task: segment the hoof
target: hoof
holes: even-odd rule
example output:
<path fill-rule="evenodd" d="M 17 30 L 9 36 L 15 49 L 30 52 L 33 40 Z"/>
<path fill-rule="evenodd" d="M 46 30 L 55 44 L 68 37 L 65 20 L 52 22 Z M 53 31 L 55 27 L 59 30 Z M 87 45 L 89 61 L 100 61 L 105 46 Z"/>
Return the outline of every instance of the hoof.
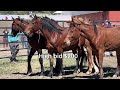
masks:
<path fill-rule="evenodd" d="M 32 72 L 27 73 L 28 76 L 31 76 L 32 74 Z"/>
<path fill-rule="evenodd" d="M 99 72 L 94 72 L 94 76 L 95 75 L 99 74 Z"/>
<path fill-rule="evenodd" d="M 119 76 L 115 74 L 114 76 L 113 74 L 113 78 L 117 78 Z"/>
<path fill-rule="evenodd" d="M 48 77 L 52 78 L 53 76 L 53 74 L 49 74 Z"/>
<path fill-rule="evenodd" d="M 91 71 L 87 71 L 86 74 L 88 74 L 88 75 L 92 73 Z"/>
<path fill-rule="evenodd" d="M 39 76 L 45 76 L 44 73 L 39 73 Z"/>
<path fill-rule="evenodd" d="M 80 69 L 76 70 L 75 70 L 73 74 L 79 74 L 80 73 Z"/>
<path fill-rule="evenodd" d="M 61 75 L 57 77 L 59 78 L 57 79 L 62 79 L 64 77 Z"/>

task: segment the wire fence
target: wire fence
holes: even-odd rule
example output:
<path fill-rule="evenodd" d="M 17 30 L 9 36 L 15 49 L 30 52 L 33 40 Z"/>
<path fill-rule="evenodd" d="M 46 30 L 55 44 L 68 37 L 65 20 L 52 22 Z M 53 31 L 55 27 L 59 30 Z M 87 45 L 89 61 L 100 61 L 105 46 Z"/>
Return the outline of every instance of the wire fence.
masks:
<path fill-rule="evenodd" d="M 3 40 L 2 39 L 4 38 L 1 38 L 2 37 L 5 35 L 0 35 L 0 37 L 1 40 L 0 45 L 0 59 L 9 58 L 10 58 L 11 54 L 10 47 L 9 49 L 9 44 L 13 42 L 8 42 L 8 39 L 7 42 L 3 42 Z M 21 41 L 19 37 L 19 42 L 18 40 L 19 46 L 19 52 L 22 52 L 18 54 L 17 53 L 17 57 L 24 56 L 28 56 L 30 49 L 28 42 L 29 41 Z M 26 47 L 22 46 L 22 44 L 26 44 Z M 25 34 L 21 34 L 21 35 L 18 36 L 20 37 Z M 8 45 L 6 46 L 4 48 L 4 45 Z M 27 39 L 26 38 L 26 40 L 27 40 Z"/>

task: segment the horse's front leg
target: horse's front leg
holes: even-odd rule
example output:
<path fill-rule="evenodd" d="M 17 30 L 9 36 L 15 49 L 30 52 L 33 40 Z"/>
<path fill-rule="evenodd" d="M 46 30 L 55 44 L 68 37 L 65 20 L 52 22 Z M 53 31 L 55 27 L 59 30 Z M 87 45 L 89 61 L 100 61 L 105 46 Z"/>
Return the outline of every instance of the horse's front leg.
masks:
<path fill-rule="evenodd" d="M 60 62 L 60 67 L 61 65 L 60 70 L 59 76 L 61 76 L 66 73 L 64 72 L 63 67 L 63 52 L 62 54 L 58 54 L 61 55 L 61 58 L 59 58 Z"/>
<path fill-rule="evenodd" d="M 31 75 L 32 73 L 31 63 L 31 59 L 34 54 L 36 50 L 35 51 L 32 47 L 28 56 L 28 60 L 26 61 L 28 61 L 27 74 L 27 75 Z"/>
<path fill-rule="evenodd" d="M 50 65 L 50 71 L 48 76 L 52 78 L 53 76 L 53 61 L 54 57 L 53 59 L 53 54 L 51 54 L 49 55 Z"/>
<path fill-rule="evenodd" d="M 95 64 L 93 59 L 92 50 L 92 49 L 88 47 L 86 48 L 87 50 L 88 55 L 87 53 L 88 57 L 88 63 L 89 61 L 88 68 L 89 68 L 87 72 L 85 73 L 89 74 L 93 73 L 92 72 L 93 67 L 95 70 L 95 74 L 98 74 L 99 73 L 99 69 L 98 68 Z"/>
<path fill-rule="evenodd" d="M 77 54 L 78 56 L 76 59 L 76 66 L 73 74 L 76 74 L 80 73 L 80 66 L 79 68 L 80 64 L 79 66 L 80 56 L 80 50 L 78 50 L 78 51 L 78 55 L 76 50 L 75 50 L 72 51 L 74 55 Z"/>
<path fill-rule="evenodd" d="M 100 75 L 100 79 L 103 79 L 103 64 L 102 66 L 103 62 L 103 58 L 104 50 L 100 49 L 101 50 L 98 50 L 97 54 L 97 58 L 99 63 L 99 67 Z"/>
<path fill-rule="evenodd" d="M 44 76 L 44 68 L 43 63 L 43 59 L 41 55 L 42 55 L 42 49 L 40 49 L 38 50 L 39 62 L 41 66 L 41 71 L 40 76 Z"/>

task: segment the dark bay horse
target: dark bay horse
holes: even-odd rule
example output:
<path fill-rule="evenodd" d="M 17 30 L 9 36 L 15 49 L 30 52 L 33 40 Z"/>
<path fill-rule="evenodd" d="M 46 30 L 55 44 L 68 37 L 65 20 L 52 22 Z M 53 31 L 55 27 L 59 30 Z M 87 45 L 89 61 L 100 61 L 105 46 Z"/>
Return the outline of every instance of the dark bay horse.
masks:
<path fill-rule="evenodd" d="M 85 18 L 85 19 L 78 17 L 80 18 L 76 17 L 73 20 L 75 24 L 76 24 L 78 29 L 75 31 L 74 32 L 74 33 L 78 33 L 79 35 L 79 36 L 75 36 L 71 36 L 71 40 L 69 42 L 74 38 L 72 37 L 78 38 L 80 38 L 78 37 L 81 35 L 87 39 L 89 40 L 91 46 L 97 57 L 99 63 L 100 77 L 101 78 L 103 78 L 103 65 L 102 67 L 103 61 L 103 56 L 105 51 L 116 51 L 117 59 L 117 68 L 115 74 L 114 73 L 113 77 L 117 77 L 120 73 L 120 27 L 107 28 L 99 26 L 95 25 L 97 26 L 95 26 L 89 22 L 89 19 Z"/>
<path fill-rule="evenodd" d="M 46 49 L 46 45 L 45 38 L 42 36 L 38 36 L 40 35 L 36 33 L 31 37 L 27 37 L 28 41 L 28 43 L 29 43 L 31 47 L 30 52 L 28 56 L 28 60 L 26 61 L 28 61 L 27 74 L 27 75 L 31 75 L 32 71 L 31 64 L 31 59 L 35 52 L 37 51 L 38 53 L 38 57 L 40 53 L 41 56 L 42 52 L 42 49 Z M 12 29 L 12 33 L 11 34 L 15 36 L 16 35 L 18 34 L 16 33 L 23 32 L 23 34 L 26 27 L 29 23 L 28 21 L 22 20 L 19 18 L 14 19 L 13 17 Z M 41 67 L 41 71 L 40 75 L 44 76 L 42 75 L 45 75 L 43 73 L 44 71 L 43 60 L 40 56 L 39 58 L 39 60 Z"/>
<path fill-rule="evenodd" d="M 31 34 L 37 31 L 40 31 L 41 35 L 43 35 L 45 38 L 47 42 L 47 46 L 46 47 L 48 48 L 48 52 L 51 56 L 50 57 L 50 71 L 49 76 L 51 76 L 52 78 L 53 72 L 53 54 L 55 53 L 59 55 L 61 55 L 63 52 L 64 51 L 72 50 L 73 53 L 76 54 L 78 49 L 78 58 L 76 58 L 77 64 L 76 68 L 75 69 L 76 73 L 78 70 L 78 68 L 80 56 L 83 50 L 83 46 L 80 47 L 78 46 L 79 40 L 75 40 L 68 48 L 68 46 L 64 44 L 64 39 L 67 34 L 68 30 L 68 29 L 61 27 L 53 20 L 50 19 L 46 17 L 42 18 L 35 16 L 31 23 L 26 27 L 25 32 L 27 35 L 31 36 Z M 62 62 L 63 64 L 62 58 L 59 58 L 61 62 L 61 70 L 60 74 L 61 76 L 63 71 L 63 67 Z M 71 29 L 73 29 L 72 27 Z"/>

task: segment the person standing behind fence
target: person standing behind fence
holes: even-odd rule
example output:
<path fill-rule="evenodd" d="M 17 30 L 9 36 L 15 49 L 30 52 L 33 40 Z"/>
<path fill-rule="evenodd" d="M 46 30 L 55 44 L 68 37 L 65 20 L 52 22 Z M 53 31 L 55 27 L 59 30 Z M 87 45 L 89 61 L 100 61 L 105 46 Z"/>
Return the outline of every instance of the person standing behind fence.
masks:
<path fill-rule="evenodd" d="M 27 48 L 27 38 L 24 34 L 23 32 L 21 35 L 21 37 L 22 47 L 25 48 Z"/>
<path fill-rule="evenodd" d="M 3 32 L 3 48 L 7 48 L 8 46 L 8 32 L 7 27 Z"/>
<path fill-rule="evenodd" d="M 19 42 L 18 44 L 19 36 L 19 32 L 15 37 L 11 35 L 11 30 L 10 28 L 8 35 L 8 40 L 11 53 L 10 62 L 17 62 L 19 60 L 16 60 L 16 56 L 19 51 Z"/>

